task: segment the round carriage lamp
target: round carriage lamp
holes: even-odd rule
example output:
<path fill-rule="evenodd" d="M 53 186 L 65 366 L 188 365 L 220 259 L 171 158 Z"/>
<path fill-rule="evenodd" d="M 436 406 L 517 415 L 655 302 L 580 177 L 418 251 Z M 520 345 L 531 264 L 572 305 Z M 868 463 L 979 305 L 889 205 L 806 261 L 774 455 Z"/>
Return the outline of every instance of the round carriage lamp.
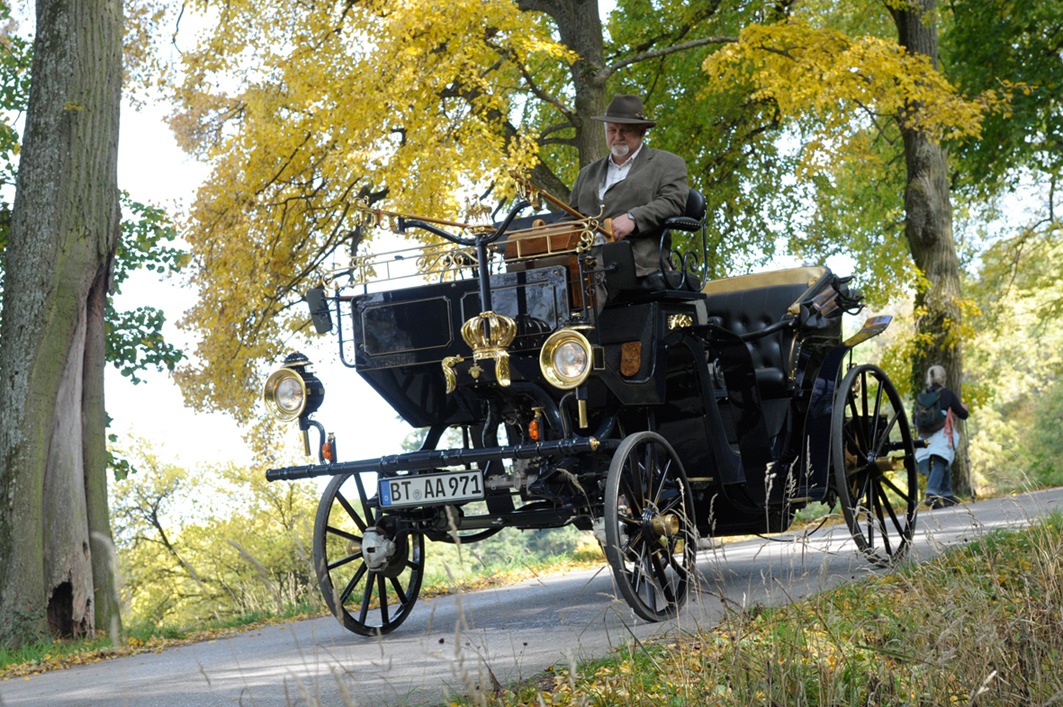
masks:
<path fill-rule="evenodd" d="M 320 380 L 309 370 L 310 362 L 306 356 L 300 353 L 294 353 L 287 356 L 281 368 L 271 373 L 264 384 L 263 393 L 263 400 L 269 414 L 279 421 L 288 422 L 310 415 L 317 411 L 323 401 L 324 395 L 324 387 Z"/>
<path fill-rule="evenodd" d="M 590 343 L 585 336 L 574 328 L 562 328 L 550 335 L 544 343 L 540 352 L 540 369 L 545 379 L 556 388 L 563 390 L 570 390 L 583 384 L 591 373 L 592 352 Z"/>

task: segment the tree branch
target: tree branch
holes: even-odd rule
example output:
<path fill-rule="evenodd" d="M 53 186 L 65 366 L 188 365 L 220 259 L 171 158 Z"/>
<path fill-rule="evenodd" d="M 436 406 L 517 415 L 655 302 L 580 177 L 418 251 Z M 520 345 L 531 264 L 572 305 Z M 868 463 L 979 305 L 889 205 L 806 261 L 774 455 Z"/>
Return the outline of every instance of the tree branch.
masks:
<path fill-rule="evenodd" d="M 575 126 L 571 123 L 558 123 L 544 127 L 540 132 L 540 138 L 544 140 L 548 136 L 566 129 L 574 129 Z M 561 140 L 561 138 L 553 138 L 556 140 Z"/>
<path fill-rule="evenodd" d="M 574 126 L 574 122 L 572 112 L 563 104 L 558 99 L 542 90 L 528 71 L 526 66 L 522 62 L 518 62 L 514 61 L 519 68 L 521 74 L 532 93 L 542 101 L 555 107 L 569 122 L 569 126 Z"/>
<path fill-rule="evenodd" d="M 703 0 L 703 2 L 695 3 L 687 9 L 690 14 L 681 20 L 674 22 L 675 30 L 645 37 L 641 42 L 629 46 L 626 53 L 637 55 L 650 50 L 653 46 L 666 45 L 673 46 L 680 42 L 697 26 L 710 18 L 718 12 L 722 0 Z M 663 23 L 660 28 L 665 29 L 673 25 L 673 23 Z"/>
<path fill-rule="evenodd" d="M 517 5 L 518 9 L 524 12 L 536 11 L 544 13 L 553 17 L 557 16 L 561 9 L 560 4 L 557 0 L 518 0 Z"/>
<path fill-rule="evenodd" d="M 719 37 L 707 37 L 653 51 L 645 52 L 622 60 L 605 69 L 606 79 L 621 69 L 627 66 L 644 61 L 682 52 L 694 48 L 711 44 L 720 44 L 737 43 L 738 38 L 723 36 Z"/>
<path fill-rule="evenodd" d="M 490 42 L 486 40 L 487 44 L 497 51 L 501 59 L 508 59 L 513 65 L 517 67 L 528 88 L 534 96 L 544 103 L 552 106 L 568 121 L 559 127 L 553 125 L 549 130 L 561 129 L 575 126 L 575 117 L 570 109 L 554 96 L 541 88 L 532 76 L 524 62 L 519 61 L 514 51 Z"/>

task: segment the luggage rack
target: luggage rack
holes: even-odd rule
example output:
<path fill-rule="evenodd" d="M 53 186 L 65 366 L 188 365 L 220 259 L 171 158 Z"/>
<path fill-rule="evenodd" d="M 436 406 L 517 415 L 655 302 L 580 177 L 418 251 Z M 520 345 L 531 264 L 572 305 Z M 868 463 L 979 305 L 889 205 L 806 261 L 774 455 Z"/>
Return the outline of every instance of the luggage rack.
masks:
<path fill-rule="evenodd" d="M 401 283 L 396 286 L 410 286 L 477 278 L 477 256 L 475 248 L 444 241 L 426 243 L 352 256 L 347 265 L 327 270 L 322 276 L 323 282 L 335 282 L 349 275 L 346 286 L 359 288 L 366 294 L 372 289 L 390 289 L 384 283 Z M 531 227 L 510 231 L 500 241 L 490 244 L 487 249 L 490 275 L 565 262 L 574 266 L 576 257 L 589 251 L 595 240 L 596 219 L 587 219 L 550 223 L 537 219 Z"/>

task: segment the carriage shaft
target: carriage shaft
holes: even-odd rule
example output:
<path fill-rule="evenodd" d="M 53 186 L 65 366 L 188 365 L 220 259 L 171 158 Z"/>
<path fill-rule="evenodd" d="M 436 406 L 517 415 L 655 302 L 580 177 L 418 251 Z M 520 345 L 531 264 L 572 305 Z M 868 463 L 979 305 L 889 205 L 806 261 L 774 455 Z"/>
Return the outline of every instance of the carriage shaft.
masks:
<path fill-rule="evenodd" d="M 425 450 L 356 461 L 269 469 L 266 474 L 267 481 L 290 480 L 364 472 L 393 473 L 391 472 L 437 470 L 444 467 L 468 464 L 480 464 L 507 459 L 527 459 L 579 455 L 597 451 L 602 443 L 594 437 L 571 437 L 563 440 L 525 444 L 468 449 Z"/>

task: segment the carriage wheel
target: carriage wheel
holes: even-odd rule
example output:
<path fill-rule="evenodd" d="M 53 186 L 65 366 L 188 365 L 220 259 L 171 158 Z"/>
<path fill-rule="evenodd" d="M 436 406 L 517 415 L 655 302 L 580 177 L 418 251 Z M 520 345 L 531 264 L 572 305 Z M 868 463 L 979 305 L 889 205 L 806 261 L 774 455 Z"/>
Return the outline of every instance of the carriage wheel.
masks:
<path fill-rule="evenodd" d="M 883 371 L 872 365 L 861 365 L 851 370 L 845 377 L 835 395 L 831 428 L 831 458 L 837 495 L 848 527 L 859 549 L 875 565 L 887 567 L 905 555 L 914 533 L 918 495 L 917 477 L 913 441 L 904 406 L 895 388 Z"/>
<path fill-rule="evenodd" d="M 672 446 L 658 434 L 644 431 L 625 437 L 610 462 L 605 501 L 605 552 L 622 595 L 638 616 L 650 621 L 657 621 L 674 616 L 686 598 L 689 583 L 696 566 L 696 537 L 692 498 L 684 470 Z"/>
<path fill-rule="evenodd" d="M 361 474 L 356 473 L 334 477 L 323 493 L 316 516 L 313 543 L 314 562 L 321 591 L 328 607 L 349 631 L 368 636 L 386 634 L 398 627 L 407 617 L 418 597 L 424 569 L 424 537 L 415 533 L 394 533 L 390 520 L 370 505 Z"/>

